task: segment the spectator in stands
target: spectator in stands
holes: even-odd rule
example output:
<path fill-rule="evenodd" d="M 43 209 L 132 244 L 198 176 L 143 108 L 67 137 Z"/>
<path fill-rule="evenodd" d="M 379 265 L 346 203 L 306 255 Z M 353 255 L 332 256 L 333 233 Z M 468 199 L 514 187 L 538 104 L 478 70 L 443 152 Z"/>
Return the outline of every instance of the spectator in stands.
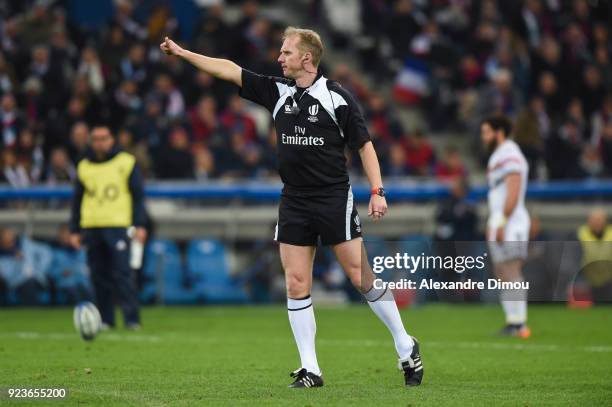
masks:
<path fill-rule="evenodd" d="M 370 122 L 373 129 L 380 139 L 388 143 L 399 140 L 404 133 L 404 129 L 398 119 L 393 114 L 392 110 L 385 101 L 383 97 L 379 94 L 374 93 L 369 96 L 368 103 L 367 120 Z"/>
<path fill-rule="evenodd" d="M 11 149 L 4 149 L 2 152 L 2 172 L 0 175 L 0 182 L 9 184 L 14 187 L 25 187 L 30 185 L 30 180 L 29 175 L 24 165 L 18 162 L 15 152 Z"/>
<path fill-rule="evenodd" d="M 121 61 L 119 67 L 120 72 L 119 77 L 122 80 L 130 80 L 134 81 L 140 85 L 145 84 L 148 79 L 148 72 L 146 58 L 146 51 L 144 45 L 138 43 L 131 46 L 126 56 Z"/>
<path fill-rule="evenodd" d="M 35 130 L 43 130 L 48 112 L 49 105 L 42 93 L 42 83 L 37 77 L 29 77 L 23 84 L 22 91 L 23 89 L 22 103 L 25 121 L 29 127 Z"/>
<path fill-rule="evenodd" d="M 38 1 L 33 4 L 25 14 L 23 19 L 20 23 L 20 29 L 21 37 L 24 42 L 24 45 L 30 48 L 47 40 L 51 36 L 51 32 L 53 25 L 53 18 L 49 10 L 49 3 Z"/>
<path fill-rule="evenodd" d="M 277 136 L 276 131 L 274 126 L 270 126 L 265 141 L 261 147 L 260 176 L 271 177 L 277 177 L 278 172 L 277 159 Z"/>
<path fill-rule="evenodd" d="M 600 148 L 602 156 L 603 163 L 605 168 L 605 172 L 607 176 L 612 176 L 612 123 L 609 122 L 605 124 L 601 133 L 602 135 Z"/>
<path fill-rule="evenodd" d="M 590 212 L 588 219 L 586 224 L 579 227 L 577 235 L 582 247 L 582 274 L 590 285 L 593 301 L 597 303 L 612 301 L 612 227 L 608 223 L 607 213 L 601 208 L 596 208 Z"/>
<path fill-rule="evenodd" d="M 87 265 L 84 251 L 75 249 L 71 242 L 71 235 L 69 225 L 65 223 L 59 225 L 55 240 L 50 243 L 53 250 L 54 261 L 48 272 L 51 288 L 53 303 L 58 304 L 72 304 L 84 301 L 90 301 L 93 299 L 91 283 L 89 275 L 89 270 Z"/>
<path fill-rule="evenodd" d="M 69 156 L 73 164 L 77 165 L 76 164 L 85 154 L 87 150 L 89 138 L 89 126 L 83 121 L 79 121 L 74 124 L 71 129 L 70 134 L 70 140 L 68 148 Z"/>
<path fill-rule="evenodd" d="M 602 106 L 591 118 L 590 129 L 591 127 L 590 143 L 598 147 L 602 141 L 602 137 L 604 128 L 608 125 L 612 124 L 612 93 L 607 95 L 607 96 Z"/>
<path fill-rule="evenodd" d="M 141 114 L 143 106 L 143 102 L 141 97 L 138 92 L 138 86 L 136 82 L 132 80 L 124 80 L 117 88 L 114 94 L 114 98 L 111 110 L 111 120 L 115 123 L 124 123 L 129 124 L 137 121 L 137 117 Z"/>
<path fill-rule="evenodd" d="M 65 73 L 69 73 L 69 77 L 74 73 L 73 64 L 79 59 L 79 51 L 69 37 L 67 32 L 67 28 L 65 22 L 58 23 L 51 34 L 49 52 L 50 50 L 50 60 L 52 65 L 57 67 Z M 60 15 L 59 9 L 56 15 Z"/>
<path fill-rule="evenodd" d="M 27 172 L 31 181 L 34 183 L 40 181 L 43 173 L 44 157 L 41 143 L 36 138 L 32 130 L 28 128 L 24 128 L 19 135 L 16 151 L 18 161 L 23 165 Z"/>
<path fill-rule="evenodd" d="M 45 141 L 45 151 L 49 152 L 53 146 L 66 146 L 69 142 L 68 137 L 73 126 L 78 122 L 91 122 L 90 118 L 87 117 L 86 110 L 87 107 L 85 101 L 76 97 L 74 97 L 69 100 L 66 112 L 61 111 L 57 113 L 57 116 L 50 122 Z"/>
<path fill-rule="evenodd" d="M 229 143 L 226 149 L 222 154 L 224 166 L 219 168 L 222 177 L 253 177 L 257 175 L 260 163 L 262 159 L 261 150 L 257 144 L 253 142 L 249 142 L 243 133 L 237 131 L 230 134 Z"/>
<path fill-rule="evenodd" d="M 175 180 L 184 179 L 194 179 L 194 162 L 193 157 L 189 149 L 190 147 L 189 137 L 185 128 L 180 126 L 176 126 L 170 131 L 169 138 L 169 144 L 157 158 L 155 174 L 159 179 L 171 179 Z"/>
<path fill-rule="evenodd" d="M 8 305 L 8 294 L 9 288 L 14 288 L 16 278 L 18 277 L 18 271 L 16 267 L 16 263 L 22 256 L 16 236 L 15 232 L 11 229 L 7 228 L 2 228 L 0 231 L 0 305 Z"/>
<path fill-rule="evenodd" d="M 9 228 L 2 228 L 0 231 L 0 256 L 10 256 L 16 258 L 22 257 L 19 241 L 16 233 L 13 229 Z"/>
<path fill-rule="evenodd" d="M 407 163 L 406 154 L 404 149 L 399 143 L 395 143 L 390 147 L 388 155 L 388 159 L 385 166 L 383 167 L 384 171 L 384 175 L 394 177 L 399 177 L 403 176 L 408 175 L 410 171 Z"/>
<path fill-rule="evenodd" d="M 529 179 L 533 180 L 538 176 L 537 169 L 540 162 L 544 155 L 545 150 L 545 146 L 549 139 L 551 131 L 551 121 L 546 111 L 544 101 L 541 97 L 536 95 L 529 102 L 528 106 L 520 112 L 516 121 L 513 133 L 514 139 L 521 149 L 527 160 L 530 168 L 529 175 Z"/>
<path fill-rule="evenodd" d="M 436 163 L 435 170 L 436 178 L 441 181 L 450 181 L 459 178 L 464 178 L 468 175 L 461 155 L 458 149 L 453 146 L 447 146 L 441 159 Z"/>
<path fill-rule="evenodd" d="M 589 117 L 598 110 L 603 103 L 606 94 L 606 90 L 604 86 L 601 73 L 599 69 L 596 65 L 587 65 L 584 70 L 583 75 L 582 87 L 580 90 L 580 98 L 584 107 L 585 114 Z"/>
<path fill-rule="evenodd" d="M 550 151 L 548 158 L 548 163 L 549 177 L 552 179 L 563 179 L 580 178 L 584 175 L 579 166 L 579 160 L 581 156 L 583 143 L 578 123 L 571 119 L 566 119 L 562 124 L 556 136 L 551 140 Z"/>
<path fill-rule="evenodd" d="M 52 150 L 49 161 L 45 177 L 47 184 L 52 185 L 67 183 L 72 183 L 76 177 L 76 169 L 74 165 L 70 160 L 66 149 L 62 147 L 57 147 Z"/>
<path fill-rule="evenodd" d="M 21 113 L 17 108 L 15 97 L 12 94 L 8 93 L 3 95 L 0 104 L 0 123 L 2 127 L 2 137 L 0 141 L 2 146 L 5 148 L 11 148 L 15 146 L 17 142 L 17 137 L 22 128 L 25 126 L 25 121 Z"/>
<path fill-rule="evenodd" d="M 185 91 L 185 97 L 189 106 L 193 106 L 197 104 L 204 95 L 209 95 L 216 101 L 218 110 L 221 109 L 225 109 L 228 97 L 236 91 L 224 81 L 215 80 L 212 76 L 202 71 L 198 70 L 191 82 L 189 87 Z"/>
<path fill-rule="evenodd" d="M 415 8 L 413 0 L 396 0 L 394 4 L 394 8 L 387 26 L 387 34 L 391 42 L 394 55 L 401 60 L 410 54 L 410 46 L 412 38 L 418 33 L 423 22 L 423 16 Z"/>
<path fill-rule="evenodd" d="M 223 16 L 224 10 L 223 3 L 219 2 L 210 6 L 202 16 L 201 20 L 197 26 L 194 40 L 195 48 L 201 50 L 208 55 L 228 55 L 231 45 L 230 41 L 233 34 L 229 25 L 224 20 Z"/>
<path fill-rule="evenodd" d="M 147 30 L 134 16 L 134 6 L 132 2 L 128 0 L 117 0 L 115 2 L 116 6 L 114 19 L 114 23 L 121 27 L 123 30 L 134 38 L 141 41 L 147 37 Z"/>
<path fill-rule="evenodd" d="M 46 284 L 46 272 L 51 260 L 51 255 L 48 248 L 40 244 L 25 238 L 18 238 L 17 233 L 13 230 L 9 228 L 4 228 L 0 230 L 0 275 L 5 281 L 10 290 L 14 290 L 20 304 L 25 305 L 37 305 L 40 299 L 39 295 L 44 289 L 44 284 Z"/>
<path fill-rule="evenodd" d="M 550 36 L 544 36 L 540 42 L 539 47 L 533 53 L 531 58 L 532 62 L 532 72 L 533 78 L 540 78 L 544 72 L 551 72 L 557 82 L 564 79 L 564 72 L 561 59 L 562 55 L 560 45 L 554 37 Z"/>
<path fill-rule="evenodd" d="M 189 117 L 190 125 L 194 143 L 207 143 L 212 136 L 214 132 L 218 130 L 220 125 L 217 115 L 217 105 L 215 99 L 209 95 L 204 95 L 199 101 L 196 107 L 190 111 Z"/>
<path fill-rule="evenodd" d="M 128 128 L 123 128 L 118 131 L 117 140 L 119 147 L 123 150 L 133 155 L 136 159 L 136 161 L 140 168 L 144 177 L 148 177 L 150 174 L 152 166 L 151 160 L 148 149 L 145 142 L 135 142 L 133 133 Z"/>
<path fill-rule="evenodd" d="M 538 79 L 538 93 L 543 97 L 547 108 L 553 119 L 557 119 L 561 114 L 565 105 L 565 101 L 564 97 L 559 89 L 559 85 L 557 80 L 551 71 L 546 71 L 541 74 Z"/>
<path fill-rule="evenodd" d="M 244 137 L 245 141 L 252 142 L 256 140 L 257 136 L 255 122 L 251 115 L 246 112 L 243 99 L 237 94 L 235 94 L 230 97 L 227 109 L 221 114 L 221 122 L 224 128 L 234 133 L 239 131 Z"/>
<path fill-rule="evenodd" d="M 482 90 L 479 95 L 480 105 L 479 112 L 479 116 L 484 117 L 496 114 L 502 114 L 510 116 L 517 114 L 520 107 L 520 96 L 513 84 L 513 80 L 512 73 L 507 69 L 503 68 L 496 71 L 492 79 L 491 83 Z"/>
<path fill-rule="evenodd" d="M 350 68 L 348 64 L 340 62 L 335 66 L 329 78 L 338 82 L 360 101 L 365 102 L 369 98 L 370 93 L 366 86 L 355 72 Z"/>
<path fill-rule="evenodd" d="M 161 74 L 156 77 L 155 82 L 154 92 L 162 101 L 162 110 L 165 115 L 172 119 L 183 117 L 182 116 L 185 110 L 185 105 L 183 97 L 180 91 L 176 86 L 171 76 L 167 74 Z"/>
<path fill-rule="evenodd" d="M 99 94 L 103 91 L 105 85 L 105 81 L 102 70 L 102 66 L 95 48 L 89 46 L 84 48 L 81 54 L 81 60 L 77 70 L 77 74 L 85 78 L 94 93 Z"/>
<path fill-rule="evenodd" d="M 201 146 L 195 149 L 194 157 L 194 161 L 195 169 L 194 167 L 195 176 L 196 180 L 200 181 L 209 180 L 215 176 L 215 165 L 214 156 L 208 148 L 204 146 Z"/>
<path fill-rule="evenodd" d="M 4 54 L 0 51 L 0 93 L 3 94 L 14 92 L 18 84 L 16 75 L 14 70 L 12 66 L 7 62 Z"/>
<path fill-rule="evenodd" d="M 162 101 L 157 95 L 149 95 L 145 100 L 145 107 L 144 114 L 139 117 L 134 126 L 135 139 L 138 141 L 144 141 L 149 148 L 149 151 L 154 161 L 156 160 L 160 149 L 165 141 L 170 125 L 170 119 L 162 112 Z"/>
<path fill-rule="evenodd" d="M 449 192 L 450 196 L 442 201 L 437 208 L 435 217 L 436 227 L 434 234 L 434 239 L 438 241 L 456 242 L 465 241 L 472 241 L 478 238 L 477 226 L 478 222 L 475 204 L 466 197 L 469 191 L 469 186 L 465 177 L 456 177 L 450 184 Z"/>
<path fill-rule="evenodd" d="M 421 130 L 416 130 L 404 139 L 404 148 L 406 155 L 406 163 L 411 174 L 423 176 L 424 175 L 430 175 L 435 159 L 434 149 Z"/>
<path fill-rule="evenodd" d="M 43 93 L 45 98 L 52 105 L 57 106 L 64 100 L 67 90 L 65 86 L 66 83 L 64 74 L 60 66 L 53 64 L 50 58 L 50 51 L 47 45 L 39 45 L 33 48 L 32 52 L 30 70 L 30 74 L 40 80 L 43 85 Z"/>
<path fill-rule="evenodd" d="M 603 173 L 604 169 L 599 149 L 591 144 L 585 143 L 583 146 L 582 153 L 580 157 L 579 166 L 582 173 L 585 177 L 592 178 L 597 178 Z"/>
<path fill-rule="evenodd" d="M 111 25 L 100 47 L 100 59 L 102 63 L 103 69 L 111 83 L 118 83 L 120 79 L 119 73 L 122 72 L 120 66 L 128 48 L 128 45 L 125 33 L 121 27 L 117 25 Z"/>

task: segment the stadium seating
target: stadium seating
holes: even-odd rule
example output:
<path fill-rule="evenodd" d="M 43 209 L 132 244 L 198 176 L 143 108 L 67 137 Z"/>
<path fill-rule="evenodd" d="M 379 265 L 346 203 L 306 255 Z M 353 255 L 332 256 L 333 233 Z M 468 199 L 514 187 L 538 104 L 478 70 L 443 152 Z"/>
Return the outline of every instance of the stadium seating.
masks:
<path fill-rule="evenodd" d="M 89 272 L 86 262 L 86 255 L 85 251 L 73 251 L 62 249 L 54 249 L 52 252 L 52 261 L 47 272 L 49 278 L 55 288 L 55 303 L 63 305 L 68 304 L 74 304 L 83 301 L 93 299 L 93 288 L 89 276 Z"/>
<path fill-rule="evenodd" d="M 190 280 L 193 281 L 195 289 L 202 297 L 205 302 L 212 303 L 241 303 L 248 301 L 248 296 L 242 287 L 234 280 L 230 276 L 226 251 L 224 246 L 220 241 L 213 239 L 195 239 L 188 244 L 187 253 L 187 269 Z"/>
<path fill-rule="evenodd" d="M 143 271 L 146 281 L 141 293 L 141 300 L 146 301 L 156 298 L 166 304 L 191 304 L 196 302 L 197 298 L 196 291 L 189 287 L 183 273 L 182 260 L 178 246 L 173 241 L 167 240 L 160 239 L 149 242 L 146 249 L 146 261 Z"/>

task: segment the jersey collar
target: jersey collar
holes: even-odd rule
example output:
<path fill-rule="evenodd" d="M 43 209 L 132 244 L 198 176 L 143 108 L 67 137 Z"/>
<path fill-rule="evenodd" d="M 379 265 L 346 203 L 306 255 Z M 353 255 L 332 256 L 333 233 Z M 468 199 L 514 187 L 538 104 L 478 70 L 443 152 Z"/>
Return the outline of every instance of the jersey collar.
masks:
<path fill-rule="evenodd" d="M 305 88 L 305 92 L 308 92 L 315 88 L 319 84 L 321 80 L 326 80 L 326 79 L 323 75 L 321 68 L 317 68 L 317 74 L 313 82 L 309 87 Z M 292 80 L 290 86 L 294 87 L 294 91 L 297 91 L 298 88 L 295 80 Z"/>

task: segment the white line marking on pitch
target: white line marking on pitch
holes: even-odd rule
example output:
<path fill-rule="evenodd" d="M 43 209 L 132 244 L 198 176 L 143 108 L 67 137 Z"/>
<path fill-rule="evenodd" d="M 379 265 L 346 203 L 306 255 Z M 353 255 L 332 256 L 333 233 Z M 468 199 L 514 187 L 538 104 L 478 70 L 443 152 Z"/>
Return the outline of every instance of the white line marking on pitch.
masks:
<path fill-rule="evenodd" d="M 515 343 L 493 342 L 450 342 L 428 341 L 423 344 L 428 347 L 440 347 L 449 348 L 472 349 L 515 350 L 557 352 L 570 350 L 594 353 L 612 353 L 612 346 L 599 345 L 579 346 L 562 346 L 554 344 Z M 140 335 L 103 332 L 96 338 L 101 340 L 156 343 L 161 342 L 217 343 L 231 341 L 231 338 L 206 335 L 201 336 L 169 334 L 161 336 L 151 335 Z M 0 333 L 0 337 L 17 337 L 23 339 L 34 339 L 61 340 L 78 338 L 78 333 L 47 333 L 23 331 L 17 332 L 10 332 Z M 377 347 L 389 345 L 388 341 L 370 340 L 366 339 L 360 340 L 350 339 L 346 340 L 336 339 L 317 339 L 317 343 L 324 345 L 360 347 Z M 277 338 L 262 338 L 261 342 L 288 343 L 293 343 L 288 336 L 287 339 Z M 258 340 L 251 338 L 251 342 Z"/>

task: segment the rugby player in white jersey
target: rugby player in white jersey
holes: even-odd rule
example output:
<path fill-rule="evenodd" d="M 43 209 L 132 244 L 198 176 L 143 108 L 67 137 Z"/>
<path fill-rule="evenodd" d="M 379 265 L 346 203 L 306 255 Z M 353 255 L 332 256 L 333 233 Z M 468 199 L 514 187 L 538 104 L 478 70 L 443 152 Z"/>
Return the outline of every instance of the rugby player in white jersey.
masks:
<path fill-rule="evenodd" d="M 491 258 L 493 262 L 495 277 L 505 282 L 524 282 L 522 268 L 527 255 L 530 224 L 530 218 L 525 206 L 525 198 L 529 167 L 526 160 L 519 147 L 510 137 L 512 126 L 508 118 L 495 116 L 484 120 L 481 125 L 481 139 L 490 156 L 487 167 L 489 217 L 487 223 L 487 236 Z M 532 334 L 527 324 L 527 290 L 503 290 L 500 294 L 500 300 L 506 317 L 506 324 L 499 334 L 527 338 Z"/>

